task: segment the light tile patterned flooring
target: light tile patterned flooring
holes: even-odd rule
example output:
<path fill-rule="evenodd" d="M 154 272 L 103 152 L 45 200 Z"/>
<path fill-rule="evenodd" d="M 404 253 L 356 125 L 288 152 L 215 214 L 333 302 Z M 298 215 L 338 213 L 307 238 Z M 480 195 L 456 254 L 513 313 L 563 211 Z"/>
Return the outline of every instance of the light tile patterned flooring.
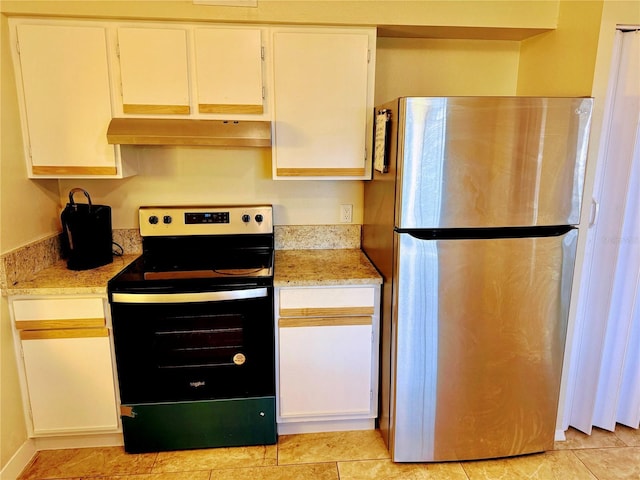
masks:
<path fill-rule="evenodd" d="M 393 464 L 378 431 L 360 431 L 281 436 L 275 446 L 225 448 L 130 455 L 119 447 L 40 451 L 18 480 L 62 479 L 69 480 L 273 480 L 479 480 L 517 480 L 521 479 L 554 480 L 640 480 L 640 431 L 618 425 L 615 433 L 595 429 L 590 437 L 572 429 L 567 432 L 567 442 L 556 442 L 555 450 L 544 453 L 497 460 L 423 464 Z"/>

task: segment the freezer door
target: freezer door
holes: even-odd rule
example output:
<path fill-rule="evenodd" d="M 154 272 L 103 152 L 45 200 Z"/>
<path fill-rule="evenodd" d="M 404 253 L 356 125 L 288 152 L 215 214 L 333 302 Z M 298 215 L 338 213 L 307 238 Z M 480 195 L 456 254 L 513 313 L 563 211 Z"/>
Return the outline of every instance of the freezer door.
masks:
<path fill-rule="evenodd" d="M 568 233 L 555 237 L 467 240 L 421 240 L 408 234 L 395 234 L 398 245 L 392 321 L 392 352 L 391 423 L 389 445 L 393 460 L 398 462 L 451 461 L 509 456 L 553 449 L 553 444 L 577 232 L 572 228 Z"/>
<path fill-rule="evenodd" d="M 422 228 L 498 227 L 577 224 L 579 220 L 592 104 L 591 98 L 488 97 L 414 97 L 400 99 L 399 104 L 397 187 L 396 226 L 403 229 Z"/>

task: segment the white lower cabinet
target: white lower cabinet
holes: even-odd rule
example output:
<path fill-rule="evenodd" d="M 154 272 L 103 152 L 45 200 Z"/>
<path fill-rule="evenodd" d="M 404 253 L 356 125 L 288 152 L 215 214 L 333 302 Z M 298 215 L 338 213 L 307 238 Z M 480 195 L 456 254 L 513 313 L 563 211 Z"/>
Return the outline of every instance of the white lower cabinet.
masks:
<path fill-rule="evenodd" d="M 339 430 L 373 428 L 377 411 L 378 343 L 378 322 L 379 288 L 375 286 L 355 287 L 280 288 L 276 297 L 278 359 L 277 363 L 278 393 L 278 430 L 280 434 Z"/>
<path fill-rule="evenodd" d="M 68 434 L 115 432 L 119 430 L 119 420 L 110 334 L 110 330 L 105 313 L 105 299 L 101 297 L 70 297 L 10 298 L 18 363 L 29 433 L 33 437 Z"/>

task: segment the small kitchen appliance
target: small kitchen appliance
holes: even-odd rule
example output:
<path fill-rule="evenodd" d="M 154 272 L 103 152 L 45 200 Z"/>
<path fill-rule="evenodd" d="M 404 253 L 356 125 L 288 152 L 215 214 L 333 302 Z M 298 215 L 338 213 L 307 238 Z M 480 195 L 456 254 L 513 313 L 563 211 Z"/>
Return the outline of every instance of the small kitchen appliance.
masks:
<path fill-rule="evenodd" d="M 374 178 L 364 186 L 363 249 L 385 278 L 383 288 L 380 428 L 395 462 L 452 461 L 511 456 L 553 449 L 564 347 L 581 206 L 592 99 L 586 98 L 471 97 L 405 97 L 377 108 Z"/>
<path fill-rule="evenodd" d="M 132 453 L 184 449 L 272 444 L 276 443 L 273 287 L 273 265 L 274 243 L 271 205 L 189 206 L 143 207 L 138 210 L 144 253 L 108 283 L 108 294 L 111 307 L 125 449 Z"/>
<path fill-rule="evenodd" d="M 72 270 L 83 270 L 95 268 L 105 265 L 113 261 L 113 252 L 111 210 L 109 206 L 93 204 L 88 192 L 80 188 L 73 188 L 69 193 L 69 201 L 61 214 L 61 221 L 63 230 L 62 239 L 62 257 L 67 259 L 67 267 Z M 77 193 L 84 193 L 88 203 L 76 203 L 73 196 Z"/>

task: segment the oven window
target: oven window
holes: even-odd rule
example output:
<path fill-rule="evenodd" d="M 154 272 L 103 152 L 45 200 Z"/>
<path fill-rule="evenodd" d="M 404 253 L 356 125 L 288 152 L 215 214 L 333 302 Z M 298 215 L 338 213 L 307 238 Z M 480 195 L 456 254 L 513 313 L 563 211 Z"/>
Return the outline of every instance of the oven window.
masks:
<path fill-rule="evenodd" d="M 231 301 L 178 304 L 111 304 L 117 367 L 122 404 L 213 399 L 275 395 L 275 374 L 273 304 L 272 294 L 267 297 Z"/>
<path fill-rule="evenodd" d="M 159 369 L 202 368 L 220 366 L 230 366 L 242 363 L 242 359 L 246 357 L 244 334 L 244 317 L 240 315 L 211 315 L 191 316 L 178 316 L 167 318 L 166 322 L 169 326 L 155 330 L 152 350 L 156 365 Z"/>

